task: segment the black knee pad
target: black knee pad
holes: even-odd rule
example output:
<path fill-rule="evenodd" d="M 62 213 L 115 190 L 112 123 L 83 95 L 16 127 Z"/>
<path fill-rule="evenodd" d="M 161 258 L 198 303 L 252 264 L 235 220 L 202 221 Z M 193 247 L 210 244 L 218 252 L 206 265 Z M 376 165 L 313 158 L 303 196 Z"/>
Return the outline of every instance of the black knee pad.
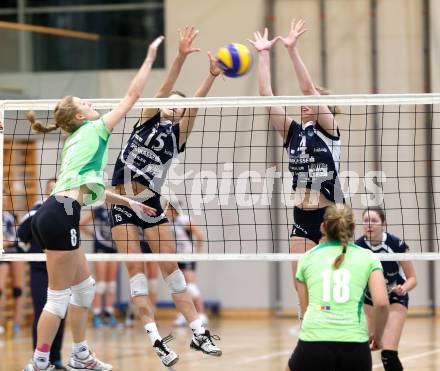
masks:
<path fill-rule="evenodd" d="M 402 371 L 403 369 L 402 365 L 398 357 L 398 353 L 397 351 L 389 350 L 382 350 L 381 355 L 382 362 L 384 367 L 385 371 Z"/>
<path fill-rule="evenodd" d="M 17 287 L 13 287 L 12 291 L 12 295 L 14 298 L 18 298 L 22 296 L 22 289 Z"/>

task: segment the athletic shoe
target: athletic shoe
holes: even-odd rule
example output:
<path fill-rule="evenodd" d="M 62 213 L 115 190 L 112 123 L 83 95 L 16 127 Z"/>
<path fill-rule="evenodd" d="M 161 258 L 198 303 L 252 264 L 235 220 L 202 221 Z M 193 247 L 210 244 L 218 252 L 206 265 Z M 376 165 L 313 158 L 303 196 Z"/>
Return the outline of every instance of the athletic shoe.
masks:
<path fill-rule="evenodd" d="M 157 355 L 158 355 L 162 362 L 164 366 L 169 367 L 173 366 L 174 364 L 178 362 L 179 359 L 176 353 L 169 348 L 166 344 L 172 340 L 173 340 L 173 335 L 169 335 L 167 336 L 161 340 L 156 340 L 153 349 Z"/>
<path fill-rule="evenodd" d="M 207 315 L 205 313 L 201 313 L 200 315 L 199 313 L 199 318 L 202 323 L 203 326 L 206 326 L 207 325 L 209 321 Z"/>
<path fill-rule="evenodd" d="M 206 354 L 214 356 L 221 356 L 223 351 L 213 343 L 213 339 L 216 340 L 221 340 L 217 335 L 211 335 L 209 331 L 206 329 L 204 334 L 196 335 L 194 333 L 190 347 L 198 351 L 201 351 Z"/>
<path fill-rule="evenodd" d="M 88 357 L 84 359 L 81 359 L 72 353 L 68 364 L 68 368 L 72 371 L 77 370 L 83 370 L 106 371 L 110 371 L 113 369 L 112 366 L 101 361 L 92 353 L 90 352 Z"/>
<path fill-rule="evenodd" d="M 93 327 L 96 328 L 101 328 L 105 325 L 104 324 L 100 315 L 94 315 L 93 318 Z"/>
<path fill-rule="evenodd" d="M 22 371 L 53 371 L 55 367 L 49 364 L 46 369 L 45 367 L 44 369 L 40 368 L 37 367 L 33 360 L 31 360 L 28 364 Z"/>
<path fill-rule="evenodd" d="M 182 313 L 178 313 L 178 314 L 174 322 L 174 326 L 177 327 L 185 327 L 187 325 L 187 321 L 183 315 Z"/>
<path fill-rule="evenodd" d="M 111 314 L 106 312 L 104 314 L 104 320 L 105 324 L 111 327 L 117 327 L 119 324 L 118 320 Z"/>

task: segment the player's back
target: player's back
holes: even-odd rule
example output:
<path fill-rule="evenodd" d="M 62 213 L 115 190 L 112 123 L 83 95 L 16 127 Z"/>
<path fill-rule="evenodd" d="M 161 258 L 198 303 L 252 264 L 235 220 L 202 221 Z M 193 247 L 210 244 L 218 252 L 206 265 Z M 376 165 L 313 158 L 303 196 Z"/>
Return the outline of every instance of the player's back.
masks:
<path fill-rule="evenodd" d="M 308 304 L 301 330 L 300 339 L 304 341 L 329 341 L 352 342 L 368 342 L 368 333 L 363 308 L 364 297 L 369 278 L 372 271 L 382 269 L 380 262 L 374 254 L 351 243 L 348 245 L 344 260 L 339 268 L 335 269 L 333 265 L 336 258 L 342 251 L 342 246 L 340 242 L 328 242 L 319 245 L 306 253 L 300 260 L 296 277 L 300 281 L 306 284 L 308 291 Z"/>

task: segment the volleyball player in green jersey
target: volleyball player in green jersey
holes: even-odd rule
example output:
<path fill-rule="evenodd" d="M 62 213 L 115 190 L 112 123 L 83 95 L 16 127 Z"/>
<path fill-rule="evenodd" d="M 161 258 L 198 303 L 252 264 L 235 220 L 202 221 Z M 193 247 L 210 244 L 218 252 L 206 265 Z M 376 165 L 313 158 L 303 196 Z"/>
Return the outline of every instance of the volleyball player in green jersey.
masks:
<path fill-rule="evenodd" d="M 388 298 L 381 263 L 373 253 L 350 242 L 354 235 L 355 224 L 352 210 L 348 206 L 342 207 L 330 206 L 326 210 L 321 228 L 323 236 L 321 243 L 309 251 L 300 259 L 296 276 L 298 293 L 301 307 L 304 316 L 297 346 L 289 361 L 287 370 L 296 371 L 370 371 L 372 366 L 370 347 L 374 350 L 381 348 L 381 340 L 388 313 Z M 374 332 L 370 340 L 363 309 L 364 297 L 367 285 L 371 293 L 374 309 Z"/>
<path fill-rule="evenodd" d="M 101 117 L 91 104 L 76 97 L 67 96 L 58 103 L 54 111 L 55 124 L 46 128 L 37 121 L 33 112 L 27 114 L 33 129 L 38 132 L 46 133 L 60 128 L 68 134 L 62 152 L 60 173 L 52 195 L 46 200 L 33 217 L 32 230 L 34 236 L 46 253 L 49 282 L 47 301 L 39 320 L 37 331 L 37 344 L 33 358 L 23 371 L 40 371 L 54 369 L 49 363 L 50 348 L 60 323 L 69 308 L 72 335 L 74 344 L 69 363 L 69 369 L 103 371 L 112 370 L 112 366 L 101 362 L 89 349 L 85 336 L 89 308 L 93 301 L 95 290 L 95 282 L 90 274 L 85 254 L 79 247 L 79 226 L 81 207 L 103 199 L 107 202 L 127 205 L 140 215 L 144 214 L 155 215 L 156 210 L 125 197 L 105 190 L 103 171 L 107 163 L 108 141 L 112 130 L 129 111 L 140 97 L 163 37 L 158 37 L 149 47 L 147 56 L 131 84 L 126 95 L 114 109 Z"/>

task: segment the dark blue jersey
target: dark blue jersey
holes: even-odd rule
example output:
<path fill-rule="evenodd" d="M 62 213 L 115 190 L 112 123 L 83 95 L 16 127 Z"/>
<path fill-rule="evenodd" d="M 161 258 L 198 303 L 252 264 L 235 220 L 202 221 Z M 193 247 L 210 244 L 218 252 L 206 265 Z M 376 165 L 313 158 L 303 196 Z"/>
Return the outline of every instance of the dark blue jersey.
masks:
<path fill-rule="evenodd" d="M 3 225 L 3 241 L 8 243 L 8 244 L 12 243 L 12 246 L 4 246 L 4 251 L 8 253 L 16 253 L 17 251 L 16 225 L 17 217 L 13 212 L 7 211 L 2 211 Z"/>
<path fill-rule="evenodd" d="M 112 249 L 113 245 L 112 236 L 110 224 L 109 213 L 106 207 L 94 207 L 92 208 L 93 222 L 93 227 L 95 235 L 95 240 L 101 244 Z"/>
<path fill-rule="evenodd" d="M 293 190 L 295 191 L 298 187 L 312 189 L 320 192 L 329 200 L 333 202 L 342 203 L 344 200 L 338 176 L 340 164 L 341 147 L 341 143 L 338 130 L 338 136 L 333 136 L 326 131 L 316 122 L 310 122 L 302 125 L 292 120 L 284 147 L 287 149 L 289 158 L 289 169 L 293 176 Z"/>
<path fill-rule="evenodd" d="M 409 248 L 404 241 L 393 235 L 388 233 L 384 233 L 381 243 L 373 247 L 366 238 L 366 235 L 360 238 L 354 243 L 375 253 L 403 253 L 407 252 Z M 406 282 L 406 278 L 402 268 L 400 262 L 396 261 L 382 261 L 383 272 L 387 285 L 388 293 L 391 293 L 391 291 L 396 285 L 400 285 Z"/>
<path fill-rule="evenodd" d="M 44 202 L 40 201 L 35 203 L 31 211 L 24 215 L 17 230 L 17 235 L 20 247 L 27 253 L 44 253 L 41 247 L 33 236 L 32 230 L 31 226 L 32 218 Z M 46 264 L 43 260 L 43 262 L 30 262 L 31 269 L 39 269 L 46 270 Z"/>
<path fill-rule="evenodd" d="M 160 122 L 160 111 L 157 114 L 140 125 L 136 124 L 132 133 L 130 136 L 126 145 L 121 151 L 115 165 L 112 181 L 112 185 L 114 186 L 134 181 L 142 184 L 148 187 L 155 192 L 160 194 L 160 190 L 165 179 L 173 158 L 183 151 L 185 146 L 179 147 L 179 141 L 180 127 L 179 123 L 173 123 L 169 121 Z"/>

